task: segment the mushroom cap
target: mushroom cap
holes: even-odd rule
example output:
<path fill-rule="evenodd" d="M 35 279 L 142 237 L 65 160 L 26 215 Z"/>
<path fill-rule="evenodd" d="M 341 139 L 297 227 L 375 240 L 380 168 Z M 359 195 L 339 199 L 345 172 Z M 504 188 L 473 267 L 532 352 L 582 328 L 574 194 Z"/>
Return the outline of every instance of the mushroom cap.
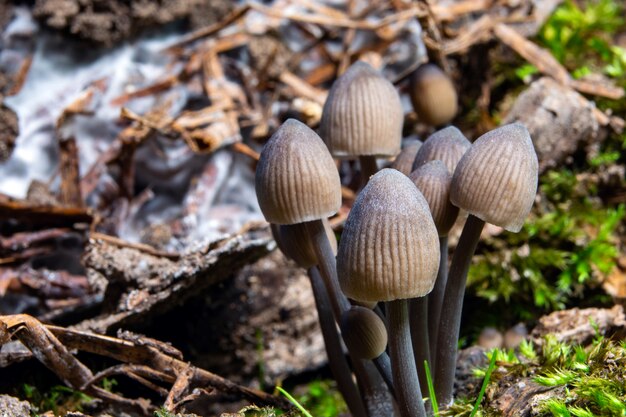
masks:
<path fill-rule="evenodd" d="M 399 95 L 394 86 L 366 62 L 357 61 L 341 76 L 337 79 L 330 90 L 324 106 L 320 126 L 321 135 L 334 157 L 351 158 L 359 156 L 394 156 L 400 152 L 404 114 Z"/>
<path fill-rule="evenodd" d="M 457 93 L 451 80 L 438 66 L 428 63 L 420 66 L 414 73 L 411 78 L 410 97 L 414 108 L 420 119 L 426 123 L 435 126 L 443 125 L 451 121 L 457 113 L 458 107 L 457 100 L 458 102 Z"/>
<path fill-rule="evenodd" d="M 440 236 L 447 236 L 449 231 L 454 224 L 460 210 L 452 204 L 449 199 L 452 176 L 442 161 L 435 160 L 427 163 L 421 166 L 408 176 L 422 193 L 428 203 L 435 225 Z"/>
<path fill-rule="evenodd" d="M 459 129 L 453 126 L 449 126 L 430 135 L 420 148 L 415 156 L 411 171 L 417 170 L 420 166 L 430 161 L 439 160 L 443 162 L 447 168 L 450 174 L 453 174 L 459 161 L 471 146 L 471 142 L 467 139 Z"/>
<path fill-rule="evenodd" d="M 294 119 L 286 120 L 269 140 L 261 153 L 256 172 L 255 185 L 258 202 L 267 222 L 279 224 L 292 224 L 327 218 L 337 212 L 341 205 L 341 187 L 339 175 L 333 159 L 320 137 L 306 125 Z"/>
<path fill-rule="evenodd" d="M 406 144 L 391 165 L 391 168 L 395 169 L 399 171 L 408 176 L 413 169 L 413 164 L 416 155 L 423 143 L 419 140 L 412 140 Z"/>
<path fill-rule="evenodd" d="M 370 309 L 359 306 L 353 306 L 342 314 L 340 326 L 343 338 L 349 351 L 361 359 L 370 360 L 374 359 L 381 355 L 385 350 L 387 345 L 388 337 L 387 331 L 384 323 L 380 317 Z"/>
<path fill-rule="evenodd" d="M 347 297 L 360 301 L 389 301 L 424 296 L 432 290 L 438 270 L 440 257 L 438 233 L 430 213 L 428 204 L 420 192 L 408 177 L 394 169 L 383 169 L 373 176 L 359 195 L 348 217 L 339 245 L 337 260 L 338 275 L 341 287 Z"/>
<path fill-rule="evenodd" d="M 512 123 L 498 128 L 486 133 L 477 139 L 459 162 L 453 176 L 450 195 L 451 201 L 454 205 L 487 222 L 504 228 L 509 231 L 518 232 L 521 228 L 532 207 L 536 194 L 538 178 L 538 165 L 537 156 L 529 133 L 525 126 L 519 123 Z"/>
<path fill-rule="evenodd" d="M 272 233 L 279 249 L 289 258 L 296 262 L 301 267 L 307 269 L 318 264 L 316 253 L 309 235 L 303 224 L 285 225 L 279 225 L 271 224 Z M 323 224 L 334 254 L 337 252 L 337 241 L 334 233 L 327 219 L 323 219 Z"/>

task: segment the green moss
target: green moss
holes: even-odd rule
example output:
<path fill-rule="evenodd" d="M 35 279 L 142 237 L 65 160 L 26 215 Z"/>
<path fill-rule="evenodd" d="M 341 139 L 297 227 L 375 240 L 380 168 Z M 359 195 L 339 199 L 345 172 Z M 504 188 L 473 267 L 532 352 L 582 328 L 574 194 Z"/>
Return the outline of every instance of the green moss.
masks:
<path fill-rule="evenodd" d="M 58 385 L 54 386 L 47 392 L 41 393 L 37 387 L 27 384 L 23 384 L 22 389 L 25 399 L 29 401 L 32 407 L 34 413 L 51 411 L 55 416 L 59 415 L 63 415 L 68 411 L 82 411 L 84 405 L 92 401 L 93 398 L 81 392 L 65 386 Z"/>
<path fill-rule="evenodd" d="M 496 391 L 498 381 L 505 379 L 509 381 L 525 376 L 531 376 L 534 382 L 552 388 L 553 397 L 542 401 L 537 411 L 541 417 L 556 416 L 572 416 L 576 417 L 599 416 L 626 416 L 626 350 L 623 342 L 619 343 L 599 337 L 589 346 L 585 347 L 559 342 L 552 336 L 546 336 L 538 350 L 527 343 L 517 354 L 501 349 L 495 349 L 487 354 L 489 358 L 496 357 L 499 367 L 492 375 L 493 381 L 490 386 L 492 397 Z M 459 399 L 443 415 L 467 415 L 473 399 Z M 478 410 L 485 416 L 497 415 L 497 410 L 482 407 Z M 477 369 L 476 375 L 484 375 L 485 369 Z"/>

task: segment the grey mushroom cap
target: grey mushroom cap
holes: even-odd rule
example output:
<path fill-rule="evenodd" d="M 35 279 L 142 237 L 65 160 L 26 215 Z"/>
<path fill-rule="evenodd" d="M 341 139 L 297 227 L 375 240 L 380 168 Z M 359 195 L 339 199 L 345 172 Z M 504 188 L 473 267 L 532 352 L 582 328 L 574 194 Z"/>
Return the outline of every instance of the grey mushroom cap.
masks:
<path fill-rule="evenodd" d="M 439 160 L 443 162 L 451 174 L 453 174 L 459 161 L 471 146 L 471 142 L 467 139 L 459 129 L 453 126 L 449 126 L 434 133 L 427 138 L 416 154 L 412 167 L 412 171 L 416 170 L 422 165 L 430 161 Z"/>
<path fill-rule="evenodd" d="M 438 231 L 439 236 L 447 236 L 449 231 L 456 221 L 459 211 L 458 207 L 454 206 L 450 201 L 450 189 L 452 180 L 452 176 L 442 161 L 436 160 L 427 163 L 421 166 L 410 174 L 409 177 L 423 194 L 428 203 L 433 219 Z"/>
<path fill-rule="evenodd" d="M 412 172 L 413 168 L 413 164 L 416 155 L 422 144 L 421 140 L 417 140 L 412 140 L 405 145 L 397 156 L 393 163 L 391 164 L 391 168 L 395 169 L 399 171 L 408 176 Z"/>
<path fill-rule="evenodd" d="M 410 179 L 395 169 L 383 169 L 371 178 L 367 185 L 360 193 L 348 217 L 339 245 L 337 260 L 338 275 L 341 287 L 347 297 L 360 301 L 389 301 L 424 296 L 432 290 L 439 266 L 439 237 L 426 200 Z"/>
<path fill-rule="evenodd" d="M 521 229 L 532 207 L 536 195 L 538 179 L 538 165 L 537 156 L 529 133 L 525 126 L 518 122 L 500 127 L 484 134 L 475 141 L 459 162 L 453 176 L 450 197 L 453 204 L 486 222 L 502 227 L 508 231 L 517 232 Z"/>
<path fill-rule="evenodd" d="M 399 95 L 394 86 L 366 62 L 357 61 L 341 76 L 337 79 L 331 88 L 324 106 L 320 127 L 320 133 L 334 157 L 343 158 L 355 158 L 359 156 L 394 156 L 400 152 L 404 114 Z"/>
<path fill-rule="evenodd" d="M 293 260 L 301 267 L 307 269 L 318 264 L 317 256 L 311 240 L 307 232 L 302 224 L 286 225 L 281 225 L 271 224 L 271 230 L 278 247 L 286 257 Z M 322 219 L 333 253 L 337 253 L 337 241 L 333 231 L 327 219 Z"/>
<path fill-rule="evenodd" d="M 294 224 L 327 218 L 336 213 L 341 205 L 341 187 L 339 175 L 332 157 L 324 143 L 318 135 L 306 125 L 294 119 L 289 119 L 277 130 L 264 147 L 257 166 L 255 181 L 256 194 L 261 209 L 268 222 L 278 224 Z"/>

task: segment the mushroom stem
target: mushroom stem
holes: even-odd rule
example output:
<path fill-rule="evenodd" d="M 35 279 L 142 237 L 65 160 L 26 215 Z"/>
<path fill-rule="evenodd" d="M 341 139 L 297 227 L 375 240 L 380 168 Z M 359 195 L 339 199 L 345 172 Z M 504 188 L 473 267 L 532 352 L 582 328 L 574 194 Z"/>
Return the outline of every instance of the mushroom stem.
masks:
<path fill-rule="evenodd" d="M 469 215 L 452 259 L 442 305 L 447 307 L 441 311 L 437 344 L 437 353 L 435 379 L 436 395 L 440 405 L 449 406 L 453 401 L 453 388 L 456 365 L 458 343 L 464 292 L 471 259 L 475 251 L 485 222 L 473 215 Z"/>
<path fill-rule="evenodd" d="M 411 340 L 409 325 L 409 321 L 408 300 L 400 299 L 387 303 L 390 332 L 389 330 L 389 349 L 393 376 L 393 380 L 401 416 L 404 417 L 426 417 L 426 412 L 419 384 Z"/>
<path fill-rule="evenodd" d="M 394 398 L 397 398 L 393 386 L 392 371 L 391 364 L 389 356 L 385 351 L 382 354 L 373 360 L 374 365 L 375 365 Z"/>
<path fill-rule="evenodd" d="M 431 364 L 429 344 L 428 323 L 429 319 L 428 312 L 428 296 L 409 299 L 410 324 L 412 344 L 420 386 L 423 398 L 429 396 L 427 386 L 428 388 L 424 364 L 424 360 Z"/>
<path fill-rule="evenodd" d="M 335 319 L 338 322 L 343 312 L 350 308 L 350 303 L 341 290 L 338 281 L 335 256 L 325 231 L 322 220 L 315 220 L 310 222 L 304 223 L 305 228 L 313 245 L 318 261 L 318 267 L 325 284 L 331 303 Z"/>
<path fill-rule="evenodd" d="M 337 330 L 332 312 L 330 300 L 323 281 L 319 271 L 316 267 L 310 267 L 308 272 L 318 313 L 318 317 L 325 344 L 329 365 L 339 388 L 350 411 L 355 416 L 368 416 L 359 392 L 352 378 L 352 374 L 342 347 L 340 337 Z"/>
<path fill-rule="evenodd" d="M 335 320 L 338 324 L 341 315 L 350 308 L 350 303 L 341 290 L 338 281 L 335 256 L 333 252 L 321 220 L 315 220 L 310 222 L 304 223 L 305 229 L 307 231 L 318 259 L 318 267 L 326 288 L 334 312 Z M 351 356 L 355 373 L 358 381 L 362 387 L 365 402 L 368 408 L 374 407 L 379 410 L 384 408 L 388 408 L 388 404 L 380 404 L 381 401 L 378 394 L 381 390 L 385 382 L 379 373 L 371 373 L 367 372 L 368 364 L 364 361 Z"/>
<path fill-rule="evenodd" d="M 432 372 L 435 372 L 436 366 L 436 355 L 438 332 L 444 294 L 448 276 L 448 237 L 443 235 L 440 239 L 440 261 L 438 275 L 433 290 L 428 296 L 428 324 L 429 348 L 431 353 L 429 362 Z"/>
<path fill-rule="evenodd" d="M 365 187 L 370 177 L 374 175 L 378 172 L 378 165 L 375 156 L 367 155 L 359 156 L 359 160 L 361 172 L 361 181 L 362 187 Z"/>

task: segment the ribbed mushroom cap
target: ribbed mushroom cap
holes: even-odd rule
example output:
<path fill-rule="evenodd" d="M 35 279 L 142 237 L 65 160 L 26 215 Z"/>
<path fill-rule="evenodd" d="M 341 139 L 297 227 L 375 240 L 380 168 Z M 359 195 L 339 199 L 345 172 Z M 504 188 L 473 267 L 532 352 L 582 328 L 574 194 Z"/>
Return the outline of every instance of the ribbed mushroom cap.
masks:
<path fill-rule="evenodd" d="M 364 307 L 358 306 L 353 306 L 342 314 L 340 327 L 343 338 L 349 351 L 357 357 L 361 359 L 369 360 L 374 359 L 381 355 L 386 349 L 388 338 L 387 331 L 384 323 L 380 317 L 373 311 Z"/>
<path fill-rule="evenodd" d="M 426 123 L 435 126 L 443 125 L 451 121 L 457 113 L 458 107 L 457 100 L 457 93 L 451 80 L 440 68 L 433 64 L 423 64 L 414 73 L 411 79 L 410 95 L 413 106 L 420 119 Z"/>
<path fill-rule="evenodd" d="M 320 127 L 320 133 L 334 157 L 347 158 L 361 156 L 394 156 L 399 153 L 404 116 L 402 107 L 398 93 L 393 85 L 367 63 L 357 61 L 341 76 L 337 79 L 330 90 L 324 106 Z"/>
<path fill-rule="evenodd" d="M 418 140 L 411 140 L 408 144 L 404 146 L 390 167 L 397 170 L 408 176 L 411 173 L 416 154 L 422 145 L 422 142 Z"/>
<path fill-rule="evenodd" d="M 450 229 L 454 224 L 458 215 L 459 209 L 452 204 L 449 199 L 452 176 L 442 161 L 436 160 L 427 163 L 421 166 L 408 176 L 422 193 L 428 203 L 435 225 L 440 236 L 447 236 Z"/>
<path fill-rule="evenodd" d="M 538 161 L 529 133 L 525 126 L 519 123 L 513 123 L 490 131 L 478 138 L 459 162 L 453 176 L 450 197 L 454 205 L 487 222 L 504 228 L 509 231 L 519 232 L 533 204 L 537 189 L 538 173 Z"/>
<path fill-rule="evenodd" d="M 260 156 L 256 172 L 255 185 L 258 202 L 267 222 L 279 224 L 292 224 L 327 218 L 337 212 L 341 205 L 341 186 L 338 172 L 333 160 L 324 143 L 316 133 L 304 124 L 294 119 L 290 119 L 283 123 L 266 144 Z"/>
<path fill-rule="evenodd" d="M 300 224 L 288 225 L 278 225 L 272 224 L 271 228 L 273 236 L 279 248 L 286 256 L 294 261 L 301 267 L 307 269 L 318 264 L 317 257 L 310 238 L 309 237 L 304 225 Z M 323 219 L 324 227 L 334 253 L 336 254 L 337 250 L 337 241 L 334 232 L 326 219 Z"/>
<path fill-rule="evenodd" d="M 471 142 L 467 139 L 459 129 L 453 126 L 449 126 L 430 135 L 417 152 L 412 167 L 412 172 L 429 161 L 438 160 L 442 161 L 445 165 L 450 173 L 453 174 L 459 161 L 471 146 Z"/>
<path fill-rule="evenodd" d="M 430 213 L 428 204 L 420 192 L 408 177 L 394 169 L 383 169 L 371 178 L 367 185 L 360 193 L 350 213 L 340 240 L 337 259 L 338 274 L 341 287 L 347 297 L 360 301 L 389 301 L 424 296 L 432 290 L 439 266 L 439 243 L 438 234 Z"/>

